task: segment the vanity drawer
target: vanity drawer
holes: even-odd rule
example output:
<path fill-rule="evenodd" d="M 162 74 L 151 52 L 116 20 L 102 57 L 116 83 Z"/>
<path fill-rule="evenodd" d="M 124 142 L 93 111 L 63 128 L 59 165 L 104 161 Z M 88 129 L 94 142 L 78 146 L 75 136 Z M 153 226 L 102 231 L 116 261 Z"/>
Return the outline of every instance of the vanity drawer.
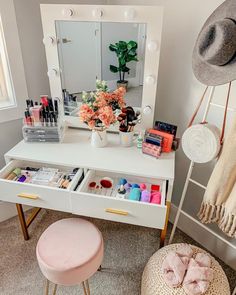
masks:
<path fill-rule="evenodd" d="M 50 165 L 34 163 L 26 161 L 13 160 L 4 167 L 0 172 L 0 200 L 8 202 L 23 204 L 36 207 L 52 209 L 65 211 L 70 212 L 71 211 L 70 196 L 70 190 L 74 190 L 80 178 L 82 173 L 80 168 L 77 173 L 73 178 L 68 188 L 64 189 L 28 183 L 22 183 L 10 180 L 6 180 L 5 177 L 12 171 L 17 167 L 25 167 L 29 166 L 36 167 L 45 167 L 58 168 L 64 171 L 71 171 L 72 168 L 54 165 Z"/>
<path fill-rule="evenodd" d="M 161 180 L 123 175 L 112 173 L 106 174 L 108 176 L 114 180 L 114 187 L 121 177 L 126 178 L 133 183 L 148 183 L 157 184 L 161 186 L 162 200 L 161 205 L 147 203 L 118 198 L 106 195 L 104 191 L 99 194 L 91 193 L 88 189 L 88 184 L 92 181 L 104 177 L 106 172 L 90 171 L 86 175 L 82 183 L 77 191 L 71 192 L 71 197 L 72 213 L 80 215 L 87 216 L 120 222 L 125 223 L 138 225 L 155 228 L 162 229 L 164 228 L 167 208 L 165 204 L 166 194 L 166 181 Z"/>

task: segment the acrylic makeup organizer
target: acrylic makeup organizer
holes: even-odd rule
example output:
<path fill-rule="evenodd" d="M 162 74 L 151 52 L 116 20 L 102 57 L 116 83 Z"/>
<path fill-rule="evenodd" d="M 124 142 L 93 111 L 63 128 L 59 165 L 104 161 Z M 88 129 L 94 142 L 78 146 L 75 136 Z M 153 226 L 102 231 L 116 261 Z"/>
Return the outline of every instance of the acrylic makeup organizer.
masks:
<path fill-rule="evenodd" d="M 23 124 L 22 131 L 25 142 L 54 142 L 59 143 L 57 142 L 62 142 L 64 135 L 65 131 L 65 127 L 63 122 L 61 118 L 59 116 L 57 126 L 46 126 L 42 123 L 39 123 L 39 126 L 31 126 L 24 123 Z"/>

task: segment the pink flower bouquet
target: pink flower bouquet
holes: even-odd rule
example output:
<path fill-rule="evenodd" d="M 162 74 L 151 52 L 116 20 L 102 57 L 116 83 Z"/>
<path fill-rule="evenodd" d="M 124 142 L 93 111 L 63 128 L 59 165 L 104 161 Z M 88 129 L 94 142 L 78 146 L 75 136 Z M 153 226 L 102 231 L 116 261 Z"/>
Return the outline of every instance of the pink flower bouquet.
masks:
<path fill-rule="evenodd" d="M 112 124 L 114 124 L 117 120 L 116 111 L 122 109 L 125 105 L 124 97 L 126 90 L 122 87 L 121 87 L 112 92 L 109 93 L 107 85 L 105 81 L 99 81 L 99 79 L 96 83 L 96 92 L 89 92 L 91 93 L 83 92 L 82 96 L 83 102 L 82 106 L 81 106 L 78 114 L 81 120 L 88 125 L 90 129 L 104 129 L 108 128 Z"/>

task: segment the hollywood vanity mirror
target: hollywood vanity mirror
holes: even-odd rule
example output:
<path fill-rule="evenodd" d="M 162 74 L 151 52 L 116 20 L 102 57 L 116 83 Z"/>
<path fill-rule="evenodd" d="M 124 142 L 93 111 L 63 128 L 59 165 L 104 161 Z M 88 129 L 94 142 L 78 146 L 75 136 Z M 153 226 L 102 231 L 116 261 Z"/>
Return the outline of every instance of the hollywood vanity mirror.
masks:
<path fill-rule="evenodd" d="M 113 6 L 73 5 L 41 4 L 41 11 L 44 37 L 43 41 L 45 45 L 51 93 L 52 97 L 59 97 L 63 102 L 65 119 L 70 126 L 79 127 L 87 127 L 79 121 L 77 114 L 82 101 L 82 91 L 94 91 L 96 87 L 96 79 L 107 81 L 110 90 L 114 90 L 121 85 L 127 87 L 125 98 L 127 104 L 141 111 L 142 115 L 142 121 L 139 125 L 140 130 L 152 126 L 154 117 L 161 38 L 163 8 L 156 6 Z M 121 52 L 126 47 L 130 53 L 121 69 L 118 62 L 117 51 Z"/>

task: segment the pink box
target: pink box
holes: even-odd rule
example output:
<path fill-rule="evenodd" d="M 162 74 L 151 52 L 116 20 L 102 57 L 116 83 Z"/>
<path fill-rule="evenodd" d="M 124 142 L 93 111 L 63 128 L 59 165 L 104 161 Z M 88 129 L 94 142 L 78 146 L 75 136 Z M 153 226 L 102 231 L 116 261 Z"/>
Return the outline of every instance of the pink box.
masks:
<path fill-rule="evenodd" d="M 147 154 L 157 158 L 160 157 L 161 153 L 161 147 L 159 146 L 154 145 L 149 143 L 143 142 L 142 145 L 142 152 L 145 154 Z"/>

